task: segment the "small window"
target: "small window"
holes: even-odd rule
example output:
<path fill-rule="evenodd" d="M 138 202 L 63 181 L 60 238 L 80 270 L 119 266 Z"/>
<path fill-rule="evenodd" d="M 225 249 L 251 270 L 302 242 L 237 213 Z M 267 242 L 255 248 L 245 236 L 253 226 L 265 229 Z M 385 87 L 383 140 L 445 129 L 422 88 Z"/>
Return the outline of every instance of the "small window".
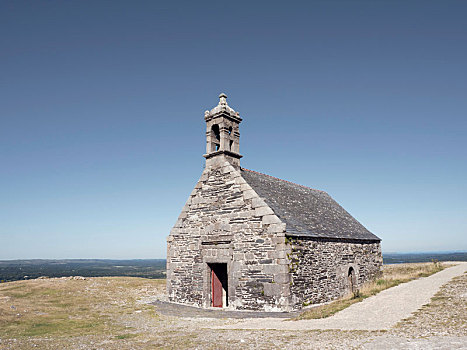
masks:
<path fill-rule="evenodd" d="M 233 129 L 231 125 L 228 130 L 228 134 L 231 135 Z"/>

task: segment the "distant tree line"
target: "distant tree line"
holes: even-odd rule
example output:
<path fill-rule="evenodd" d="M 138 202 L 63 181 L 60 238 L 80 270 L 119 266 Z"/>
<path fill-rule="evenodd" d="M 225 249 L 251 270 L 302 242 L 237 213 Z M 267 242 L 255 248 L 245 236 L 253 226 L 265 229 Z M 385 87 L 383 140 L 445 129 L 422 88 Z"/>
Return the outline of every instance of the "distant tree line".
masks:
<path fill-rule="evenodd" d="M 435 261 L 440 261 L 438 262 L 447 261 L 467 261 L 467 252 L 450 252 L 446 253 L 444 252 L 442 253 L 387 253 L 383 254 L 383 260 L 384 264 L 410 263 L 428 262 Z"/>
<path fill-rule="evenodd" d="M 5 282 L 28 279 L 34 279 L 42 276 L 53 277 L 83 276 L 88 277 L 119 276 L 124 276 L 139 277 L 155 279 L 165 278 L 166 263 L 166 259 L 124 260 L 72 259 L 70 260 L 22 260 L 0 261 L 0 282 Z"/>
<path fill-rule="evenodd" d="M 0 282 L 5 282 L 28 279 L 34 279 L 42 276 L 53 277 L 64 277 L 75 276 L 92 277 L 119 276 L 138 277 L 156 279 L 166 278 L 166 259 L 160 259 L 118 260 L 96 259 L 76 259 L 54 260 L 33 259 L 31 260 L 8 260 L 0 261 Z M 467 261 L 467 252 L 453 252 L 451 253 L 387 253 L 383 254 L 383 258 L 384 264 L 428 262 L 433 261 Z"/>

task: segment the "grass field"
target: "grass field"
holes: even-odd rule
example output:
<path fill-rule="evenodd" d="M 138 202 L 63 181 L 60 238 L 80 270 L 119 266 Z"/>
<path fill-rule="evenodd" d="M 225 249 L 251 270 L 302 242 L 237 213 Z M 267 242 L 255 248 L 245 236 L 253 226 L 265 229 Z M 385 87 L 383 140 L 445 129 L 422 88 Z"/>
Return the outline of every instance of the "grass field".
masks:
<path fill-rule="evenodd" d="M 6 283 L 0 285 L 0 336 L 9 338 L 51 335 L 67 336 L 99 334 L 114 334 L 118 337 L 129 337 L 126 327 L 113 321 L 117 313 L 133 312 L 137 310 L 156 317 L 152 306 L 138 303 L 132 292 L 143 289 L 150 290 L 162 290 L 165 286 L 165 280 L 155 280 L 136 278 L 122 278 L 104 277 L 90 280 L 69 278 L 49 279 L 41 279 Z"/>

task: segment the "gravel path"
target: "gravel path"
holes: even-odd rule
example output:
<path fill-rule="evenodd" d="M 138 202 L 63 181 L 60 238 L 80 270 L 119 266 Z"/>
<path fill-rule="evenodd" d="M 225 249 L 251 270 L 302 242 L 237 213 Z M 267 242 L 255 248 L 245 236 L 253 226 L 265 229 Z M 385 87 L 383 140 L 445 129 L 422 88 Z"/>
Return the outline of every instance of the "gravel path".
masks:
<path fill-rule="evenodd" d="M 447 283 L 454 277 L 461 275 L 467 271 L 467 262 L 461 262 L 457 265 L 425 278 L 421 278 L 383 291 L 374 296 L 352 305 L 346 309 L 326 319 L 303 320 L 297 321 L 285 321 L 271 318 L 255 319 L 249 319 L 241 321 L 234 321 L 228 325 L 213 327 L 219 329 L 265 329 L 288 330 L 314 330 L 318 329 L 325 330 L 333 329 L 348 330 L 386 330 L 391 328 L 399 321 L 408 317 L 422 306 L 429 303 L 431 299 L 441 286 Z"/>

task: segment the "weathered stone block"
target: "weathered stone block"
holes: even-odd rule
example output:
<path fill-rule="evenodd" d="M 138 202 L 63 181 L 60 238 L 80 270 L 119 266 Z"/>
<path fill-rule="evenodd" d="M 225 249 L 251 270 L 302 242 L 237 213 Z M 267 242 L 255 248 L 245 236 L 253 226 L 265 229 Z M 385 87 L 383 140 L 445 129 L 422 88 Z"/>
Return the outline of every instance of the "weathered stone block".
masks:
<path fill-rule="evenodd" d="M 245 257 L 244 253 L 234 253 L 233 256 L 233 260 L 242 261 L 246 258 Z"/>
<path fill-rule="evenodd" d="M 257 207 L 259 208 L 255 208 L 254 216 L 258 216 L 273 215 L 274 213 L 272 209 L 268 207 Z"/>
<path fill-rule="evenodd" d="M 239 175 L 235 177 L 235 183 L 239 185 L 246 184 L 246 181 L 238 174 Z"/>
<path fill-rule="evenodd" d="M 286 224 L 282 223 L 279 223 L 275 224 L 270 224 L 267 231 L 269 233 L 273 233 L 275 234 L 285 232 L 286 228 Z M 277 235 L 274 236 L 277 237 Z"/>
<path fill-rule="evenodd" d="M 254 197 L 256 198 L 252 198 L 252 207 L 254 208 L 263 207 L 267 206 L 267 205 L 262 198 L 258 197 Z"/>
<path fill-rule="evenodd" d="M 285 239 L 282 237 L 273 236 L 272 239 L 271 237 L 273 243 L 277 244 L 281 244 L 285 243 Z M 268 227 L 274 226 L 275 225 L 271 225 Z M 269 232 L 269 227 L 268 229 Z"/>
<path fill-rule="evenodd" d="M 276 260 L 276 264 L 283 265 L 287 265 L 288 267 L 289 261 L 289 260 L 285 258 L 279 258 L 277 259 Z"/>
<path fill-rule="evenodd" d="M 290 284 L 281 284 L 281 296 L 285 297 L 289 297 L 291 295 Z"/>
<path fill-rule="evenodd" d="M 264 295 L 267 296 L 273 296 L 280 297 L 282 289 L 281 290 L 281 285 L 276 283 L 263 283 L 264 289 Z"/>
<path fill-rule="evenodd" d="M 268 264 L 269 265 L 264 265 L 263 270 L 265 274 L 269 274 L 273 275 L 283 273 L 287 273 L 288 271 L 288 266 L 286 265 Z"/>
<path fill-rule="evenodd" d="M 252 190 L 251 186 L 249 185 L 245 182 L 243 182 L 240 186 L 241 191 L 246 191 L 244 192 Z"/>
<path fill-rule="evenodd" d="M 274 224 L 281 223 L 280 219 L 275 215 L 265 215 L 267 216 L 263 216 L 262 220 L 263 224 Z"/>
<path fill-rule="evenodd" d="M 243 192 L 243 198 L 246 200 L 251 199 L 258 196 L 257 195 L 255 192 L 256 191 L 251 190 L 247 190 Z"/>
<path fill-rule="evenodd" d="M 275 251 L 275 258 L 280 259 L 286 259 L 287 257 L 287 251 L 285 250 L 279 250 Z"/>
<path fill-rule="evenodd" d="M 255 259 L 255 255 L 252 253 L 246 253 L 245 255 L 245 259 L 248 260 L 253 260 Z"/>
<path fill-rule="evenodd" d="M 275 275 L 274 276 L 274 282 L 278 283 L 279 284 L 289 283 L 290 281 L 290 277 L 288 273 L 280 273 Z"/>

